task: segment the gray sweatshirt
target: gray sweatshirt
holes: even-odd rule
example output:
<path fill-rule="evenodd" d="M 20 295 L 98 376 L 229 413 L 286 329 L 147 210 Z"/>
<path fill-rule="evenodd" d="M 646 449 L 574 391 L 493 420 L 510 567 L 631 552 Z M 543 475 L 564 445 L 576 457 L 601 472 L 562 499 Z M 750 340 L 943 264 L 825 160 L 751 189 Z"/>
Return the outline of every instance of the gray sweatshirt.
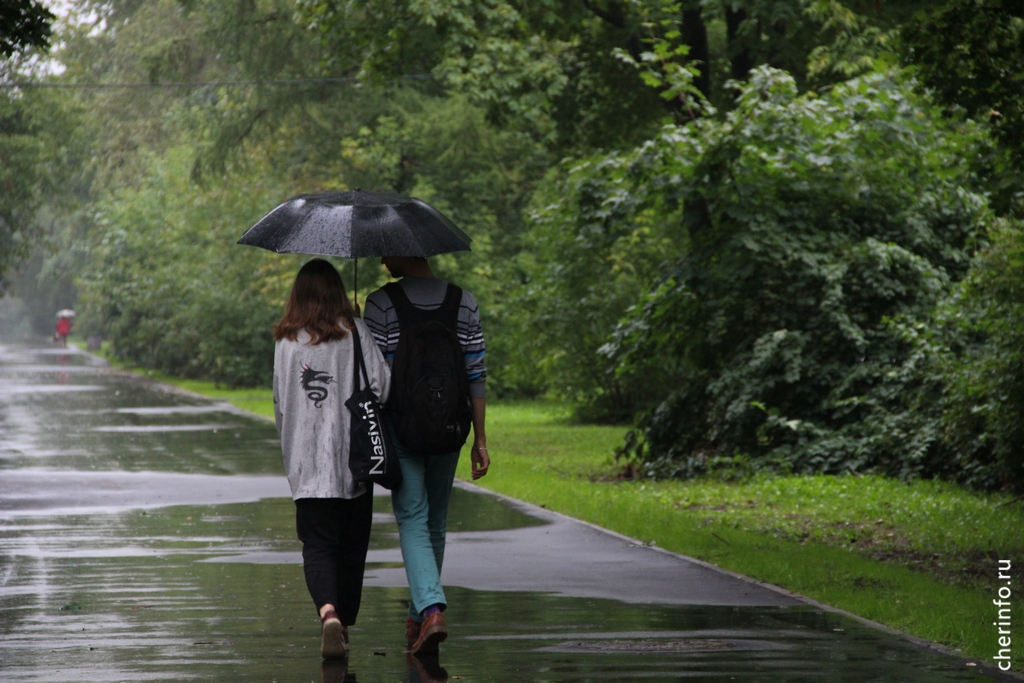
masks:
<path fill-rule="evenodd" d="M 351 333 L 343 339 L 310 346 L 308 333 L 301 331 L 295 341 L 284 339 L 276 342 L 273 384 L 275 416 L 281 441 L 285 470 L 294 498 L 356 498 L 366 491 L 364 484 L 354 484 L 348 465 L 350 414 L 344 404 L 353 393 L 353 346 Z M 355 321 L 358 330 L 371 389 L 382 403 L 387 399 L 390 382 L 390 370 L 372 336 L 361 319 Z"/>

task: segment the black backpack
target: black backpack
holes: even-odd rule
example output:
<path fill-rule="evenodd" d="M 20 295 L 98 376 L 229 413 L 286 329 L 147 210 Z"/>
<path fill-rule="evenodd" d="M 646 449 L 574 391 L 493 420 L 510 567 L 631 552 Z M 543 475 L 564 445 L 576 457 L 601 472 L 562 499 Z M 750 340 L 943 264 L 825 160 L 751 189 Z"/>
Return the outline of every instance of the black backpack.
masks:
<path fill-rule="evenodd" d="M 423 310 L 412 304 L 399 284 L 390 282 L 384 288 L 396 310 L 400 331 L 399 341 L 392 364 L 391 390 L 387 406 L 395 433 L 402 445 L 415 454 L 424 456 L 456 452 L 466 443 L 472 418 L 472 409 L 462 347 L 455 331 L 462 297 L 462 289 L 449 283 L 443 303 L 436 310 Z"/>

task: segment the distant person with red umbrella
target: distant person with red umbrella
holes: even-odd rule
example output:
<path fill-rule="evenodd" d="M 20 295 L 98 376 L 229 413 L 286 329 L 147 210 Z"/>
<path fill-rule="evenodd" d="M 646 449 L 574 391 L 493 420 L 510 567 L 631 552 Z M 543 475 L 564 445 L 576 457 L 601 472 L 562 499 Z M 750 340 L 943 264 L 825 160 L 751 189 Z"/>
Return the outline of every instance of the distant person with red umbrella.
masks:
<path fill-rule="evenodd" d="M 71 330 L 71 320 L 75 315 L 74 311 L 65 309 L 58 312 L 58 320 L 55 335 L 55 339 L 62 348 L 66 347 L 67 343 L 67 338 Z"/>

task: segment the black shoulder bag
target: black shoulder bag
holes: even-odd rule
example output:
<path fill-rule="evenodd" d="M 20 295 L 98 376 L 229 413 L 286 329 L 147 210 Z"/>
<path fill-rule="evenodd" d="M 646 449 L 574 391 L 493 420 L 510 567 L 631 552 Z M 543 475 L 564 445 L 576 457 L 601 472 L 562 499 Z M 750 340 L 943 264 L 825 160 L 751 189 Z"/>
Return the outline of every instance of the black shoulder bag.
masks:
<path fill-rule="evenodd" d="M 392 445 L 381 406 L 371 390 L 357 328 L 352 327 L 354 356 L 353 394 L 345 403 L 351 415 L 349 458 L 349 467 L 355 482 L 360 483 L 369 481 L 394 491 L 402 484 L 402 474 L 396 451 Z M 362 388 L 361 379 L 365 380 L 366 386 Z"/>

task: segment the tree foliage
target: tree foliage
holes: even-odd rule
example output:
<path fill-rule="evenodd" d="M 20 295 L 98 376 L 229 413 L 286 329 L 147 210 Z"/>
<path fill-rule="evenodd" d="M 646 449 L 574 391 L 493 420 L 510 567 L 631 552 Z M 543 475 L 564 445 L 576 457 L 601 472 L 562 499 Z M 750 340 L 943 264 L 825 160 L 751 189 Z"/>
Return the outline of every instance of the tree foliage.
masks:
<path fill-rule="evenodd" d="M 837 2 L 782 1 L 608 0 L 521 2 L 517 0 L 487 0 L 483 2 L 411 2 L 407 0 L 299 0 L 299 17 L 323 38 L 330 66 L 344 64 L 351 74 L 384 83 L 403 76 L 432 76 L 437 84 L 485 108 L 491 122 L 521 126 L 560 154 L 626 147 L 651 137 L 665 117 L 681 120 L 691 118 L 675 97 L 658 97 L 670 84 L 649 88 L 641 74 L 620 58 L 641 62 L 664 40 L 686 49 L 664 51 L 659 59 L 667 70 L 684 66 L 694 70 L 693 86 L 718 107 L 727 108 L 731 99 L 726 86 L 729 79 L 745 80 L 751 68 L 764 63 L 791 72 L 801 85 L 807 82 L 808 57 L 824 41 L 853 36 L 854 47 L 846 46 L 845 59 L 856 60 L 852 53 L 872 40 L 861 37 L 872 22 L 848 18 L 849 12 Z M 899 12 L 886 6 L 883 13 L 872 13 L 883 25 Z"/>
<path fill-rule="evenodd" d="M 930 13 L 922 13 L 901 29 L 903 59 L 914 65 L 923 85 L 929 88 L 937 101 L 948 107 L 964 110 L 969 116 L 991 123 L 996 135 L 1017 157 L 1018 164 L 1024 162 L 1024 23 L 1024 0 L 953 0 Z"/>
<path fill-rule="evenodd" d="M 939 474 L 952 467 L 938 455 L 942 433 L 927 405 L 911 411 L 909 403 L 936 399 L 912 367 L 918 361 L 908 335 L 966 273 L 987 221 L 985 198 L 964 189 L 972 183 L 959 161 L 977 146 L 979 133 L 945 126 L 906 86 L 878 74 L 835 86 L 827 97 L 798 94 L 792 77 L 761 67 L 740 91 L 735 108 L 722 120 L 708 119 L 670 128 L 628 155 L 617 154 L 575 167 L 567 176 L 565 199 L 545 209 L 549 226 L 565 226 L 542 268 L 539 308 L 570 315 L 563 303 L 579 297 L 578 288 L 605 293 L 602 329 L 617 311 L 624 314 L 615 334 L 574 341 L 588 350 L 590 362 L 604 355 L 604 386 L 633 385 L 632 394 L 648 406 L 625 451 L 650 473 L 699 473 L 717 458 L 749 458 L 785 469 L 833 472 L 880 468 L 892 474 Z M 657 226 L 656 237 L 676 248 L 658 250 L 668 258 L 655 274 L 649 266 L 640 301 L 627 310 L 608 293 L 620 291 L 614 261 L 585 253 L 603 239 L 610 244 L 640 224 Z M 566 270 L 577 259 L 593 267 L 590 273 Z"/>
<path fill-rule="evenodd" d="M 0 295 L 4 291 L 11 273 L 36 247 L 47 240 L 47 231 L 41 228 L 37 212 L 45 203 L 60 208 L 76 201 L 74 180 L 86 151 L 75 105 L 52 93 L 35 91 L 21 92 L 0 90 Z"/>
<path fill-rule="evenodd" d="M 874 470 L 900 476 L 950 476 L 982 486 L 1021 486 L 1021 328 L 1019 189 L 1017 54 L 1021 35 L 1016 0 L 784 0 L 573 0 L 446 2 L 395 0 L 82 0 L 59 25 L 63 83 L 193 83 L 187 87 L 107 88 L 64 93 L 13 92 L 0 105 L 0 148 L 10 192 L 0 197 L 5 256 L 24 250 L 32 226 L 47 220 L 50 252 L 33 254 L 19 289 L 51 307 L 70 287 L 67 271 L 77 273 L 81 329 L 111 336 L 117 353 L 140 364 L 235 385 L 265 384 L 271 364 L 270 330 L 300 259 L 234 246 L 237 236 L 280 200 L 301 192 L 358 186 L 420 196 L 439 207 L 474 237 L 474 252 L 435 258 L 435 271 L 475 291 L 484 314 L 491 390 L 501 395 L 548 393 L 577 401 L 583 418 L 635 423 L 621 454 L 639 474 L 686 476 L 721 468 L 840 472 Z M 387 278 L 374 264 L 360 264 L 361 295 Z M 78 204 L 47 199 L 61 177 Z M 90 149 L 86 156 L 60 141 L 67 130 Z M 352 263 L 340 261 L 345 281 L 352 282 Z M 900 72 L 895 50 L 912 69 Z"/>
<path fill-rule="evenodd" d="M 7 289 L 12 271 L 22 263 L 45 234 L 36 223 L 36 212 L 43 203 L 53 200 L 73 173 L 73 165 L 80 161 L 72 150 L 78 146 L 73 136 L 80 132 L 75 124 L 74 105 L 51 93 L 27 91 L 10 86 L 30 73 L 35 50 L 48 49 L 53 14 L 36 0 L 11 0 L 0 5 L 0 80 L 7 85 L 0 90 L 0 296 Z"/>
<path fill-rule="evenodd" d="M 45 48 L 49 46 L 51 31 L 51 25 L 55 17 L 39 0 L 6 0 L 0 7 L 0 56 L 9 57 L 33 47 Z"/>
<path fill-rule="evenodd" d="M 979 254 L 968 277 L 940 310 L 939 329 L 946 342 L 942 347 L 944 377 L 949 384 L 943 419 L 946 439 L 961 465 L 959 476 L 974 484 L 991 487 L 1008 485 L 1020 489 L 1024 488 L 1024 422 L 1024 325 L 1024 231 L 1019 223 L 1003 220 L 996 223 L 990 232 L 991 246 Z"/>
<path fill-rule="evenodd" d="M 94 244 L 79 282 L 85 308 L 78 327 L 112 336 L 116 353 L 133 361 L 168 371 L 244 385 L 266 382 L 271 355 L 270 323 L 283 304 L 280 263 L 261 261 L 262 252 L 230 245 L 249 225 L 287 196 L 330 188 L 359 186 L 397 191 L 425 198 L 445 211 L 475 237 L 473 254 L 439 257 L 434 268 L 475 291 L 485 308 L 489 329 L 500 328 L 503 308 L 494 295 L 520 248 L 524 223 L 521 209 L 544 165 L 536 143 L 522 133 L 489 127 L 481 110 L 457 96 L 444 97 L 414 83 L 400 83 L 378 91 L 347 84 L 269 84 L 230 86 L 201 85 L 191 89 L 115 90 L 85 93 L 97 144 L 91 187 L 93 206 L 88 239 Z M 120 82 L 285 79 L 324 74 L 303 28 L 292 22 L 287 2 L 270 2 L 251 7 L 246 2 L 194 3 L 113 3 L 70 36 L 63 58 L 70 64 L 64 78 Z M 361 295 L 383 280 L 383 273 L 372 263 L 360 268 Z M 516 347 L 506 335 L 496 334 L 490 351 L 497 364 Z M 499 369 L 492 374 L 494 388 L 531 385 L 529 378 L 505 381 Z M 95 23 L 105 19 L 122 27 L 114 34 L 95 30 Z M 349 283 L 354 270 L 350 261 L 340 264 Z M 164 40 L 146 42 L 154 33 Z"/>
<path fill-rule="evenodd" d="M 88 267 L 81 279 L 86 318 L 98 316 L 112 339 L 114 354 L 140 365 L 188 377 L 209 378 L 233 386 L 268 385 L 272 372 L 273 344 L 270 329 L 281 313 L 281 304 L 299 261 L 235 247 L 240 227 L 256 221 L 279 194 L 276 178 L 254 174 L 229 184 L 198 190 L 189 185 L 194 150 L 183 146 L 144 160 L 148 171 L 137 187 L 123 188 L 99 202 L 95 209 L 94 245 Z"/>

